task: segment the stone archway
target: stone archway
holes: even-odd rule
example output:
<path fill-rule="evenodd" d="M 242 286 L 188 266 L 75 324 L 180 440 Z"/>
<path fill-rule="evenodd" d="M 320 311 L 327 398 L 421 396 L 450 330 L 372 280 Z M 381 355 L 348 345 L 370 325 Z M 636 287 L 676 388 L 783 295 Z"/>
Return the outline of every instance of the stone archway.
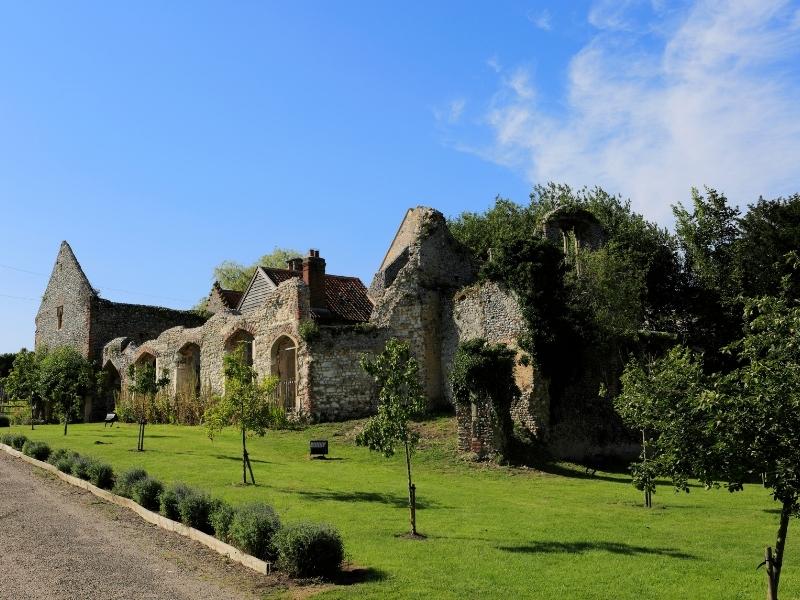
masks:
<path fill-rule="evenodd" d="M 105 403 L 105 409 L 106 413 L 114 412 L 121 390 L 121 384 L 122 380 L 121 375 L 115 364 L 109 359 L 103 368 L 103 400 Z"/>
<path fill-rule="evenodd" d="M 278 397 L 280 403 L 289 413 L 298 409 L 296 390 L 297 386 L 296 343 L 290 336 L 282 335 L 273 343 L 271 351 L 271 373 L 279 378 Z"/>
<path fill-rule="evenodd" d="M 200 396 L 200 348 L 198 344 L 190 342 L 183 345 L 176 355 L 175 388 L 176 395 L 183 399 L 189 400 L 193 400 Z"/>
<path fill-rule="evenodd" d="M 238 329 L 231 334 L 225 341 L 225 350 L 226 354 L 236 351 L 239 348 L 243 348 L 245 361 L 248 365 L 252 366 L 254 358 L 254 335 L 245 329 Z"/>

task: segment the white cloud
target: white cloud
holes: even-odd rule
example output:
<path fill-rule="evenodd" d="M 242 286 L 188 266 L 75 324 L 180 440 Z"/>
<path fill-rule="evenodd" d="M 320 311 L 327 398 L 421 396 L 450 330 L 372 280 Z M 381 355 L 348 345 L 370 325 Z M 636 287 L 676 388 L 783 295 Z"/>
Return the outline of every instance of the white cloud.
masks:
<path fill-rule="evenodd" d="M 497 56 L 492 56 L 486 60 L 486 64 L 496 73 L 500 73 L 502 71 L 502 67 Z"/>
<path fill-rule="evenodd" d="M 546 31 L 550 31 L 552 28 L 552 17 L 550 13 L 546 8 L 540 12 L 536 13 L 528 13 L 527 18 L 536 28 Z"/>
<path fill-rule="evenodd" d="M 460 120 L 466 105 L 466 100 L 463 98 L 457 98 L 450 101 L 443 107 L 433 109 L 433 113 L 436 120 L 442 123 L 455 124 L 459 122 Z"/>
<path fill-rule="evenodd" d="M 759 195 L 772 196 L 800 191 L 800 104 L 796 100 L 800 86 L 796 64 L 800 64 L 800 36 L 795 24 L 797 12 L 784 1 L 745 0 L 735 3 L 707 0 L 695 3 L 656 48 L 632 41 L 629 32 L 634 23 L 626 13 L 617 9 L 619 2 L 599 2 L 589 15 L 595 26 L 604 30 L 570 60 L 564 111 L 556 114 L 544 107 L 540 100 L 544 90 L 536 90 L 529 72 L 519 68 L 509 77 L 503 77 L 485 117 L 494 140 L 477 153 L 498 163 L 522 170 L 531 182 L 562 181 L 577 185 L 598 185 L 630 197 L 638 211 L 663 222 L 670 219 L 670 204 L 688 199 L 690 187 L 708 185 L 725 192 L 732 201 L 743 204 L 754 201 Z"/>

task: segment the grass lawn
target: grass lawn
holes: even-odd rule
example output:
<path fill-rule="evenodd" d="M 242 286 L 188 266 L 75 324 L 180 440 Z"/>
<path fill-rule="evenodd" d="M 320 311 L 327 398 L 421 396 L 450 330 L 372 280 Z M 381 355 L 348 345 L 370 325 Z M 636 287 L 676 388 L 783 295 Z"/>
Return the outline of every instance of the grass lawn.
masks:
<path fill-rule="evenodd" d="M 353 444 L 355 423 L 317 425 L 302 431 L 271 432 L 248 443 L 258 486 L 241 487 L 240 439 L 230 429 L 211 442 L 200 427 L 148 425 L 144 453 L 136 453 L 137 426 L 124 424 L 109 429 L 100 424 L 72 425 L 66 439 L 60 426 L 12 427 L 14 432 L 108 460 L 117 470 L 140 465 L 165 482 L 182 480 L 235 503 L 258 499 L 273 504 L 285 522 L 304 520 L 327 521 L 336 525 L 344 536 L 349 560 L 372 571 L 367 582 L 324 591 L 323 598 L 377 598 L 410 597 L 451 598 L 742 599 L 765 597 L 765 575 L 755 567 L 762 559 L 765 545 L 773 545 L 778 522 L 777 507 L 766 490 L 754 485 L 737 494 L 693 488 L 690 494 L 675 495 L 667 484 L 658 488 L 651 511 L 641 507 L 641 497 L 624 474 L 600 473 L 590 479 L 566 467 L 557 474 L 464 463 L 455 457 L 454 419 L 441 417 L 425 424 L 423 446 L 416 455 L 414 466 L 419 499 L 418 528 L 428 539 L 419 542 L 397 537 L 408 530 L 404 465 L 400 456 L 388 459 Z M 800 598 L 800 540 L 790 527 L 781 586 L 781 599 Z M 332 460 L 308 460 L 308 439 L 328 438 Z"/>

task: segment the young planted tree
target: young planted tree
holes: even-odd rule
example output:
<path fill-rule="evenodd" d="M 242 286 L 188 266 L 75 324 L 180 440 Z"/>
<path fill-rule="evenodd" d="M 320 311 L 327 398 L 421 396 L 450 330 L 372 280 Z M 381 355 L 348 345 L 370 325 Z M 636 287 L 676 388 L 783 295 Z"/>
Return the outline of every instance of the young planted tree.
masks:
<path fill-rule="evenodd" d="M 648 374 L 638 365 L 629 365 L 623 380 L 623 392 L 618 401 L 619 410 L 629 424 L 653 434 L 648 446 L 654 451 L 649 463 L 656 474 L 671 476 L 677 487 L 688 490 L 687 479 L 694 476 L 708 487 L 723 481 L 731 492 L 741 490 L 745 484 L 760 479 L 782 506 L 774 554 L 767 547 L 766 558 L 769 598 L 777 599 L 790 516 L 800 514 L 800 306 L 783 298 L 765 297 L 748 303 L 746 311 L 747 328 L 743 338 L 728 348 L 742 366 L 730 373 L 704 380 L 699 359 L 685 349 L 677 348 L 655 363 Z"/>
<path fill-rule="evenodd" d="M 60 347 L 46 355 L 42 360 L 39 366 L 39 378 L 38 387 L 39 393 L 42 398 L 51 402 L 54 409 L 64 423 L 64 434 L 66 436 L 69 422 L 80 416 L 84 398 L 95 391 L 96 381 L 91 363 L 71 347 Z"/>
<path fill-rule="evenodd" d="M 417 361 L 411 354 L 408 343 L 390 338 L 381 354 L 373 358 L 362 356 L 361 366 L 376 382 L 378 390 L 378 413 L 369 419 L 355 440 L 357 444 L 382 453 L 387 457 L 393 456 L 396 444 L 402 444 L 405 452 L 408 486 L 411 529 L 411 536 L 417 536 L 416 521 L 416 487 L 412 480 L 411 454 L 419 439 L 419 435 L 409 425 L 410 420 L 421 415 L 425 408 L 425 400 L 418 374 L 419 369 Z"/>
<path fill-rule="evenodd" d="M 286 419 L 285 412 L 277 397 L 278 377 L 269 376 L 259 381 L 251 364 L 246 359 L 245 347 L 241 345 L 236 350 L 224 357 L 225 392 L 223 396 L 217 397 L 210 407 L 205 410 L 204 417 L 208 434 L 211 439 L 226 426 L 237 426 L 241 429 L 242 449 L 242 473 L 243 483 L 247 485 L 247 474 L 249 470 L 251 482 L 256 484 L 246 444 L 247 437 L 251 435 L 264 436 L 269 428 L 284 423 Z"/>
<path fill-rule="evenodd" d="M 169 384 L 169 379 L 164 372 L 161 378 L 157 378 L 155 362 L 145 362 L 138 365 L 130 365 L 128 371 L 130 382 L 128 386 L 129 391 L 134 395 L 134 409 L 138 417 L 139 430 L 137 442 L 137 451 L 143 451 L 145 427 L 147 420 L 148 410 L 159 391 Z"/>

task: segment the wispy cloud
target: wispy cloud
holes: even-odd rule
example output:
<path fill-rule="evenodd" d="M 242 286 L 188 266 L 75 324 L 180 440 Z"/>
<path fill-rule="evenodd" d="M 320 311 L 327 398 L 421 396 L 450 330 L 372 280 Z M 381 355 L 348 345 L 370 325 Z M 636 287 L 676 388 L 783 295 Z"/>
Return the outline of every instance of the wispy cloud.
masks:
<path fill-rule="evenodd" d="M 460 120 L 466 105 L 466 100 L 463 98 L 456 98 L 446 103 L 443 107 L 437 107 L 433 108 L 433 113 L 436 120 L 441 123 L 452 124 L 457 124 Z"/>
<path fill-rule="evenodd" d="M 550 31 L 552 28 L 552 17 L 550 11 L 545 9 L 537 13 L 529 12 L 527 15 L 528 20 L 537 28 L 545 31 Z"/>
<path fill-rule="evenodd" d="M 800 104 L 797 100 L 800 89 L 800 36 L 797 8 L 782 0 L 744 0 L 734 3 L 704 0 L 689 6 L 669 31 L 658 30 L 661 38 L 643 41 L 634 33 L 656 27 L 631 16 L 633 2 L 597 2 L 588 16 L 591 23 L 602 31 L 573 57 L 568 65 L 566 98 L 560 99 L 566 110 L 554 114 L 542 100 L 547 90 L 536 90 L 533 77 L 522 68 L 503 78 L 484 118 L 493 141 L 478 152 L 482 156 L 524 172 L 531 182 L 563 181 L 578 185 L 600 185 L 630 197 L 637 209 L 658 220 L 669 221 L 669 204 L 686 200 L 691 186 L 709 185 L 726 192 L 734 202 L 752 202 L 761 194 L 768 196 L 800 191 Z"/>
<path fill-rule="evenodd" d="M 502 66 L 499 61 L 496 55 L 492 56 L 486 60 L 486 64 L 496 73 L 500 73 L 502 70 Z"/>

